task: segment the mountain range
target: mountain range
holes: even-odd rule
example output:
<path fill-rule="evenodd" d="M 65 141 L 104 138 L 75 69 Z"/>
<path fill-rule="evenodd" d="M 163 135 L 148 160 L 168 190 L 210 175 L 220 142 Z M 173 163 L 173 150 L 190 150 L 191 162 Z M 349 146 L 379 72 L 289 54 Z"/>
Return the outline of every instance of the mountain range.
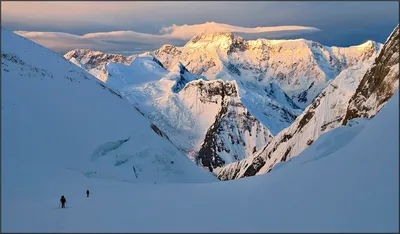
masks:
<path fill-rule="evenodd" d="M 331 111 L 336 115 L 343 113 L 342 104 L 348 100 L 342 95 L 351 95 L 358 81 L 352 82 L 350 77 L 363 75 L 382 49 L 383 45 L 369 40 L 361 45 L 344 48 L 323 46 L 318 43 L 302 39 L 292 40 L 274 40 L 260 39 L 247 41 L 232 33 L 203 33 L 193 38 L 182 47 L 166 45 L 155 51 L 129 56 L 102 53 L 95 51 L 77 49 L 66 53 L 64 57 L 84 68 L 89 72 L 118 91 L 146 116 L 168 135 L 173 143 L 194 162 L 217 174 L 229 163 L 244 163 L 240 160 L 249 160 L 286 129 L 293 126 L 298 118 L 307 111 L 318 96 L 330 92 L 328 87 L 334 87 L 344 79 L 343 89 L 333 94 L 332 99 L 339 95 L 341 99 L 337 101 L 337 108 L 332 110 L 328 108 L 322 112 Z M 328 131 L 336 126 L 327 127 L 332 119 L 315 116 Z M 299 154 L 307 145 L 294 149 L 291 154 Z M 317 138 L 321 132 L 317 132 L 312 138 Z M 217 175 L 222 179 L 227 175 Z M 309 138 L 306 142 L 316 140 Z"/>
<path fill-rule="evenodd" d="M 388 39 L 378 57 L 377 57 L 357 66 L 346 69 L 339 74 L 306 109 L 294 122 L 290 127 L 283 130 L 268 144 L 261 151 L 242 161 L 228 165 L 221 171 L 218 177 L 224 180 L 256 175 L 269 172 L 277 163 L 289 160 L 300 153 L 315 141 L 321 134 L 343 125 L 350 124 L 351 120 L 361 117 L 365 117 L 369 118 L 373 117 L 392 96 L 399 85 L 399 27 L 397 27 Z"/>

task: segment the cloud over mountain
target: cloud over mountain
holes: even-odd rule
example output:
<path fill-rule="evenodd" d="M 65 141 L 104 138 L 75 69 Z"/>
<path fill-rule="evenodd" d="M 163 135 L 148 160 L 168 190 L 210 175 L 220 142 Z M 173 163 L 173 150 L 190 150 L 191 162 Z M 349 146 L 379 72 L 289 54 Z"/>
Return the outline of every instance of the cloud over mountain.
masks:
<path fill-rule="evenodd" d="M 183 45 L 186 41 L 199 34 L 203 33 L 226 32 L 232 32 L 241 36 L 247 39 L 253 39 L 262 37 L 267 38 L 278 38 L 283 36 L 296 35 L 318 31 L 319 29 L 313 27 L 297 26 L 282 26 L 249 28 L 211 22 L 207 22 L 203 24 L 185 25 L 178 26 L 174 25 L 162 28 L 159 34 L 154 34 L 142 33 L 129 30 L 125 31 L 98 32 L 79 35 L 57 32 L 44 32 L 14 31 L 16 33 L 53 50 L 59 52 L 65 52 L 77 48 L 81 48 L 126 54 L 137 53 L 156 49 L 165 44 Z"/>

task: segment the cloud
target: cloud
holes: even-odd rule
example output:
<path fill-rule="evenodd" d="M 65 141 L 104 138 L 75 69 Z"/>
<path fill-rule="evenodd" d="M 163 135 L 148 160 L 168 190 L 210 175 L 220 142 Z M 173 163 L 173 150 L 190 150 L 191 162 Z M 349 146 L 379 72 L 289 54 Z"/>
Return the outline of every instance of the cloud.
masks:
<path fill-rule="evenodd" d="M 174 25 L 162 28 L 158 34 L 143 33 L 132 31 L 121 31 L 103 32 L 89 33 L 81 36 L 73 34 L 58 32 L 42 32 L 14 31 L 19 34 L 55 51 L 64 53 L 70 50 L 79 48 L 84 49 L 100 50 L 105 52 L 124 53 L 128 53 L 125 51 L 135 51 L 139 52 L 155 50 L 165 44 L 182 45 L 195 36 L 202 33 L 228 32 L 232 32 L 241 36 L 247 39 L 266 38 L 277 38 L 281 36 L 296 35 L 319 31 L 319 29 L 313 27 L 295 26 L 256 27 L 255 28 L 241 27 L 224 24 L 220 24 L 213 22 L 208 22 L 203 24 L 185 25 L 178 26 Z"/>
<path fill-rule="evenodd" d="M 186 40 L 188 40 L 199 34 L 204 33 L 227 32 L 237 33 L 244 34 L 265 34 L 264 38 L 265 37 L 274 37 L 278 35 L 292 35 L 299 34 L 307 32 L 312 32 L 319 31 L 319 29 L 313 27 L 295 26 L 285 26 L 263 27 L 257 27 L 253 28 L 245 27 L 234 26 L 226 24 L 221 24 L 213 22 L 209 22 L 202 24 L 188 25 L 186 24 L 181 26 L 173 25 L 169 27 L 165 27 L 160 30 L 160 33 L 167 35 L 171 38 L 176 38 Z"/>

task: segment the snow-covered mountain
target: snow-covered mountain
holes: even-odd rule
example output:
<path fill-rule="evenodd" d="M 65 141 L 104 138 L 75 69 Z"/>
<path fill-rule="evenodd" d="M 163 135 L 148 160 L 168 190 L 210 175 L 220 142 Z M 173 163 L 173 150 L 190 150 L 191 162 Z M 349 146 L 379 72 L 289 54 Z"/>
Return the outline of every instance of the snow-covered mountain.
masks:
<path fill-rule="evenodd" d="M 323 46 L 315 42 L 301 39 L 295 40 L 270 40 L 262 39 L 246 41 L 242 38 L 231 33 L 215 33 L 207 34 L 203 33 L 193 38 L 184 47 L 178 47 L 171 45 L 165 45 L 152 53 L 163 65 L 166 69 L 171 70 L 181 62 L 195 77 L 211 80 L 219 79 L 226 80 L 237 80 L 239 87 L 239 92 L 247 95 L 240 95 L 245 106 L 275 135 L 283 129 L 288 127 L 302 111 L 326 86 L 328 81 L 336 77 L 342 70 L 361 63 L 376 55 L 382 45 L 369 40 L 362 45 L 345 48 Z M 108 69 L 102 67 L 111 59 L 105 59 L 95 68 L 88 66 L 87 70 L 100 79 L 104 80 Z M 88 52 L 87 56 L 79 56 L 84 58 L 84 62 L 94 60 L 101 57 L 106 58 L 106 55 L 98 56 L 91 55 L 99 52 Z M 271 85 L 284 97 L 279 99 L 270 98 Z M 71 54 L 76 54 L 75 50 L 65 54 L 66 59 L 71 59 Z M 123 59 L 119 59 L 119 63 L 125 63 Z"/>
<path fill-rule="evenodd" d="M 285 129 L 281 132 L 268 144 L 259 152 L 243 160 L 226 166 L 219 172 L 218 177 L 223 180 L 233 179 L 267 173 L 279 162 L 286 161 L 300 153 L 310 145 L 322 134 L 346 123 L 350 120 L 357 117 L 373 117 L 392 96 L 394 92 L 398 87 L 399 77 L 398 68 L 399 64 L 398 57 L 398 29 L 397 27 L 384 46 L 378 57 L 374 61 L 373 57 L 361 64 L 347 69 L 341 72 L 338 77 L 331 81 L 318 97 L 314 100 L 289 128 Z M 371 97 L 364 105 L 354 105 L 355 100 L 360 100 L 364 97 L 363 101 Z M 373 89 L 369 83 L 376 84 Z M 369 115 L 364 114 L 366 109 Z"/>
<path fill-rule="evenodd" d="M 136 55 L 126 56 L 118 54 L 102 53 L 104 52 L 89 50 L 91 49 L 75 49 L 66 53 L 63 57 L 69 60 L 78 66 L 83 68 L 96 77 L 104 81 L 105 77 L 107 77 L 106 72 L 104 66 L 109 63 L 118 63 L 128 65 L 138 56 Z"/>
<path fill-rule="evenodd" d="M 183 64 L 179 63 L 169 71 L 164 68 L 162 63 L 149 54 L 143 54 L 135 57 L 129 65 L 117 62 L 99 62 L 99 66 L 90 70 L 102 68 L 97 78 L 105 82 L 108 86 L 117 90 L 125 97 L 142 113 L 167 134 L 172 142 L 193 161 L 207 168 L 211 171 L 226 164 L 240 160 L 258 150 L 272 138 L 270 131 L 257 120 L 241 102 L 236 81 L 226 82 L 221 80 L 209 81 L 198 80 L 186 68 Z M 246 101 L 259 98 L 260 102 L 267 100 L 271 103 L 275 102 L 275 98 L 285 98 L 284 93 L 276 85 L 270 85 L 269 89 L 261 90 L 262 94 L 255 92 L 245 96 Z M 264 111 L 272 111 L 267 114 L 277 122 L 291 121 L 295 116 L 289 112 L 281 113 L 283 120 L 269 108 L 266 103 Z M 90 56 L 84 60 L 96 60 Z M 65 55 L 72 60 L 77 58 Z"/>
<path fill-rule="evenodd" d="M 285 159 L 300 153 L 323 133 L 341 125 L 345 119 L 347 104 L 365 73 L 383 46 L 370 40 L 361 45 L 344 48 L 323 46 L 315 42 L 301 39 L 295 40 L 272 40 L 260 39 L 247 41 L 230 33 L 199 34 L 182 47 L 165 45 L 152 53 L 138 56 L 128 65 L 118 62 L 109 62 L 91 70 L 95 76 L 98 70 L 97 77 L 118 90 L 164 131 L 169 135 L 174 143 L 194 160 L 211 170 L 222 167 L 229 163 L 235 162 L 218 174 L 221 179 L 253 175 L 267 165 L 267 172 L 280 159 Z M 207 107 L 198 107 L 198 101 L 203 98 L 199 93 L 210 93 L 192 89 L 197 85 L 184 89 L 185 85 L 211 83 L 206 89 L 213 90 L 224 80 L 223 88 L 228 80 L 235 83 L 234 102 L 235 109 L 233 113 L 221 105 L 210 107 L 212 111 L 197 111 Z M 242 124 L 249 120 L 263 135 L 248 133 L 251 138 L 246 137 L 239 131 L 247 128 Z M 258 154 L 267 154 L 274 159 L 267 163 Z M 181 74 L 179 79 L 169 73 L 166 69 Z M 146 56 L 148 66 L 137 66 L 139 60 L 142 65 Z M 262 148 L 268 153 L 259 153 L 261 141 L 265 143 Z M 193 82 L 197 77 L 210 80 Z M 248 116 L 245 121 L 238 121 L 244 116 Z M 310 104 L 302 114 L 302 108 Z M 278 135 L 271 143 L 272 135 Z M 245 158 L 252 155 L 243 162 L 237 161 Z M 270 151 L 277 152 L 273 158 Z M 190 78 L 182 78 L 183 73 Z M 221 103 L 226 103 L 221 95 Z M 236 142 L 239 147 L 231 145 Z M 239 112 L 237 107 L 244 108 Z M 321 101 L 325 103 L 318 107 Z M 115 86 L 115 82 L 122 84 Z"/>
<path fill-rule="evenodd" d="M 34 190 L 41 190 L 49 175 L 61 175 L 71 171 L 78 176 L 82 176 L 132 182 L 204 182 L 215 181 L 215 177 L 195 165 L 171 143 L 166 134 L 140 114 L 119 92 L 112 89 L 82 69 L 69 62 L 57 54 L 20 36 L 14 34 L 2 28 L 1 36 L 2 78 L 2 186 L 9 196 L 20 194 L 21 187 L 35 185 Z M 65 192 L 62 187 L 65 181 L 61 180 L 58 192 Z"/>
<path fill-rule="evenodd" d="M 254 116 L 258 119 L 270 130 L 272 134 L 276 134 L 284 128 L 289 126 L 302 111 L 284 91 L 273 80 L 264 86 L 260 85 L 241 79 L 238 83 L 238 89 L 241 95 L 239 95 L 241 100 Z M 146 57 L 150 60 L 157 62 L 160 66 L 164 68 L 162 63 L 150 53 L 145 53 L 138 55 L 133 55 L 127 58 L 121 55 L 115 58 L 116 55 L 105 54 L 96 51 L 82 50 L 72 50 L 63 56 L 79 66 L 84 67 L 92 74 L 104 82 L 108 80 L 110 75 L 126 81 L 121 82 L 124 86 L 134 83 L 141 83 L 158 79 L 167 73 L 162 68 L 161 70 L 144 68 L 145 71 L 135 63 L 145 63 L 142 58 Z M 173 67 L 169 66 L 169 70 L 179 70 L 179 67 L 183 67 L 186 71 L 181 70 L 186 74 L 190 73 L 183 64 L 178 61 Z M 111 86 L 116 82 L 115 79 L 111 79 L 108 84 Z M 82 55 L 79 51 L 86 52 L 86 56 Z M 191 74 L 190 80 L 197 79 Z M 206 76 L 200 76 L 201 79 L 207 80 Z M 182 82 L 179 89 L 183 88 L 182 84 L 188 82 Z M 157 74 L 151 74 L 152 69 Z M 126 80 L 129 80 L 131 83 L 127 84 Z M 128 60 L 133 64 L 129 65 Z M 87 61 L 94 61 L 90 63 Z M 113 87 L 118 89 L 119 87 Z"/>
<path fill-rule="evenodd" d="M 276 82 L 294 101 L 301 108 L 307 107 L 326 85 L 328 81 L 336 77 L 342 70 L 358 64 L 376 55 L 382 45 L 369 40 L 361 45 L 344 48 L 323 46 L 316 42 L 301 39 L 293 40 L 270 40 L 262 39 L 246 41 L 242 38 L 231 33 L 212 33 L 199 35 L 193 38 L 184 47 L 176 47 L 172 45 L 164 45 L 153 53 L 160 60 L 167 69 L 174 66 L 179 62 L 185 65 L 190 72 L 196 76 L 204 76 L 211 80 L 218 79 L 244 81 L 248 84 L 264 87 L 268 86 L 272 81 Z"/>
<path fill-rule="evenodd" d="M 105 67 L 107 78 L 103 80 L 111 87 L 115 88 L 147 117 L 169 136 L 171 141 L 194 161 L 207 168 L 211 171 L 215 168 L 244 158 L 258 150 L 272 138 L 270 131 L 257 120 L 241 102 L 239 97 L 238 88 L 235 81 L 227 82 L 220 80 L 208 81 L 198 80 L 179 62 L 171 71 L 167 71 L 158 60 L 151 56 L 137 56 L 129 66 L 116 63 L 108 63 Z"/>

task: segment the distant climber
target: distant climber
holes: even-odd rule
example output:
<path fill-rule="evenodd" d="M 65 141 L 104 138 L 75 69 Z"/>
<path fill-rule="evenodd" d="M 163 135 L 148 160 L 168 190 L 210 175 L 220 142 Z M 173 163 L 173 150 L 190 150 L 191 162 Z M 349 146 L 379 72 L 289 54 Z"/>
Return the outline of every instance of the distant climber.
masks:
<path fill-rule="evenodd" d="M 65 206 L 66 202 L 67 202 L 65 197 L 63 196 L 65 195 L 62 195 L 60 200 L 61 204 L 61 207 L 64 208 L 65 208 Z"/>
<path fill-rule="evenodd" d="M 89 190 L 86 190 L 86 194 L 88 198 L 89 196 Z"/>

